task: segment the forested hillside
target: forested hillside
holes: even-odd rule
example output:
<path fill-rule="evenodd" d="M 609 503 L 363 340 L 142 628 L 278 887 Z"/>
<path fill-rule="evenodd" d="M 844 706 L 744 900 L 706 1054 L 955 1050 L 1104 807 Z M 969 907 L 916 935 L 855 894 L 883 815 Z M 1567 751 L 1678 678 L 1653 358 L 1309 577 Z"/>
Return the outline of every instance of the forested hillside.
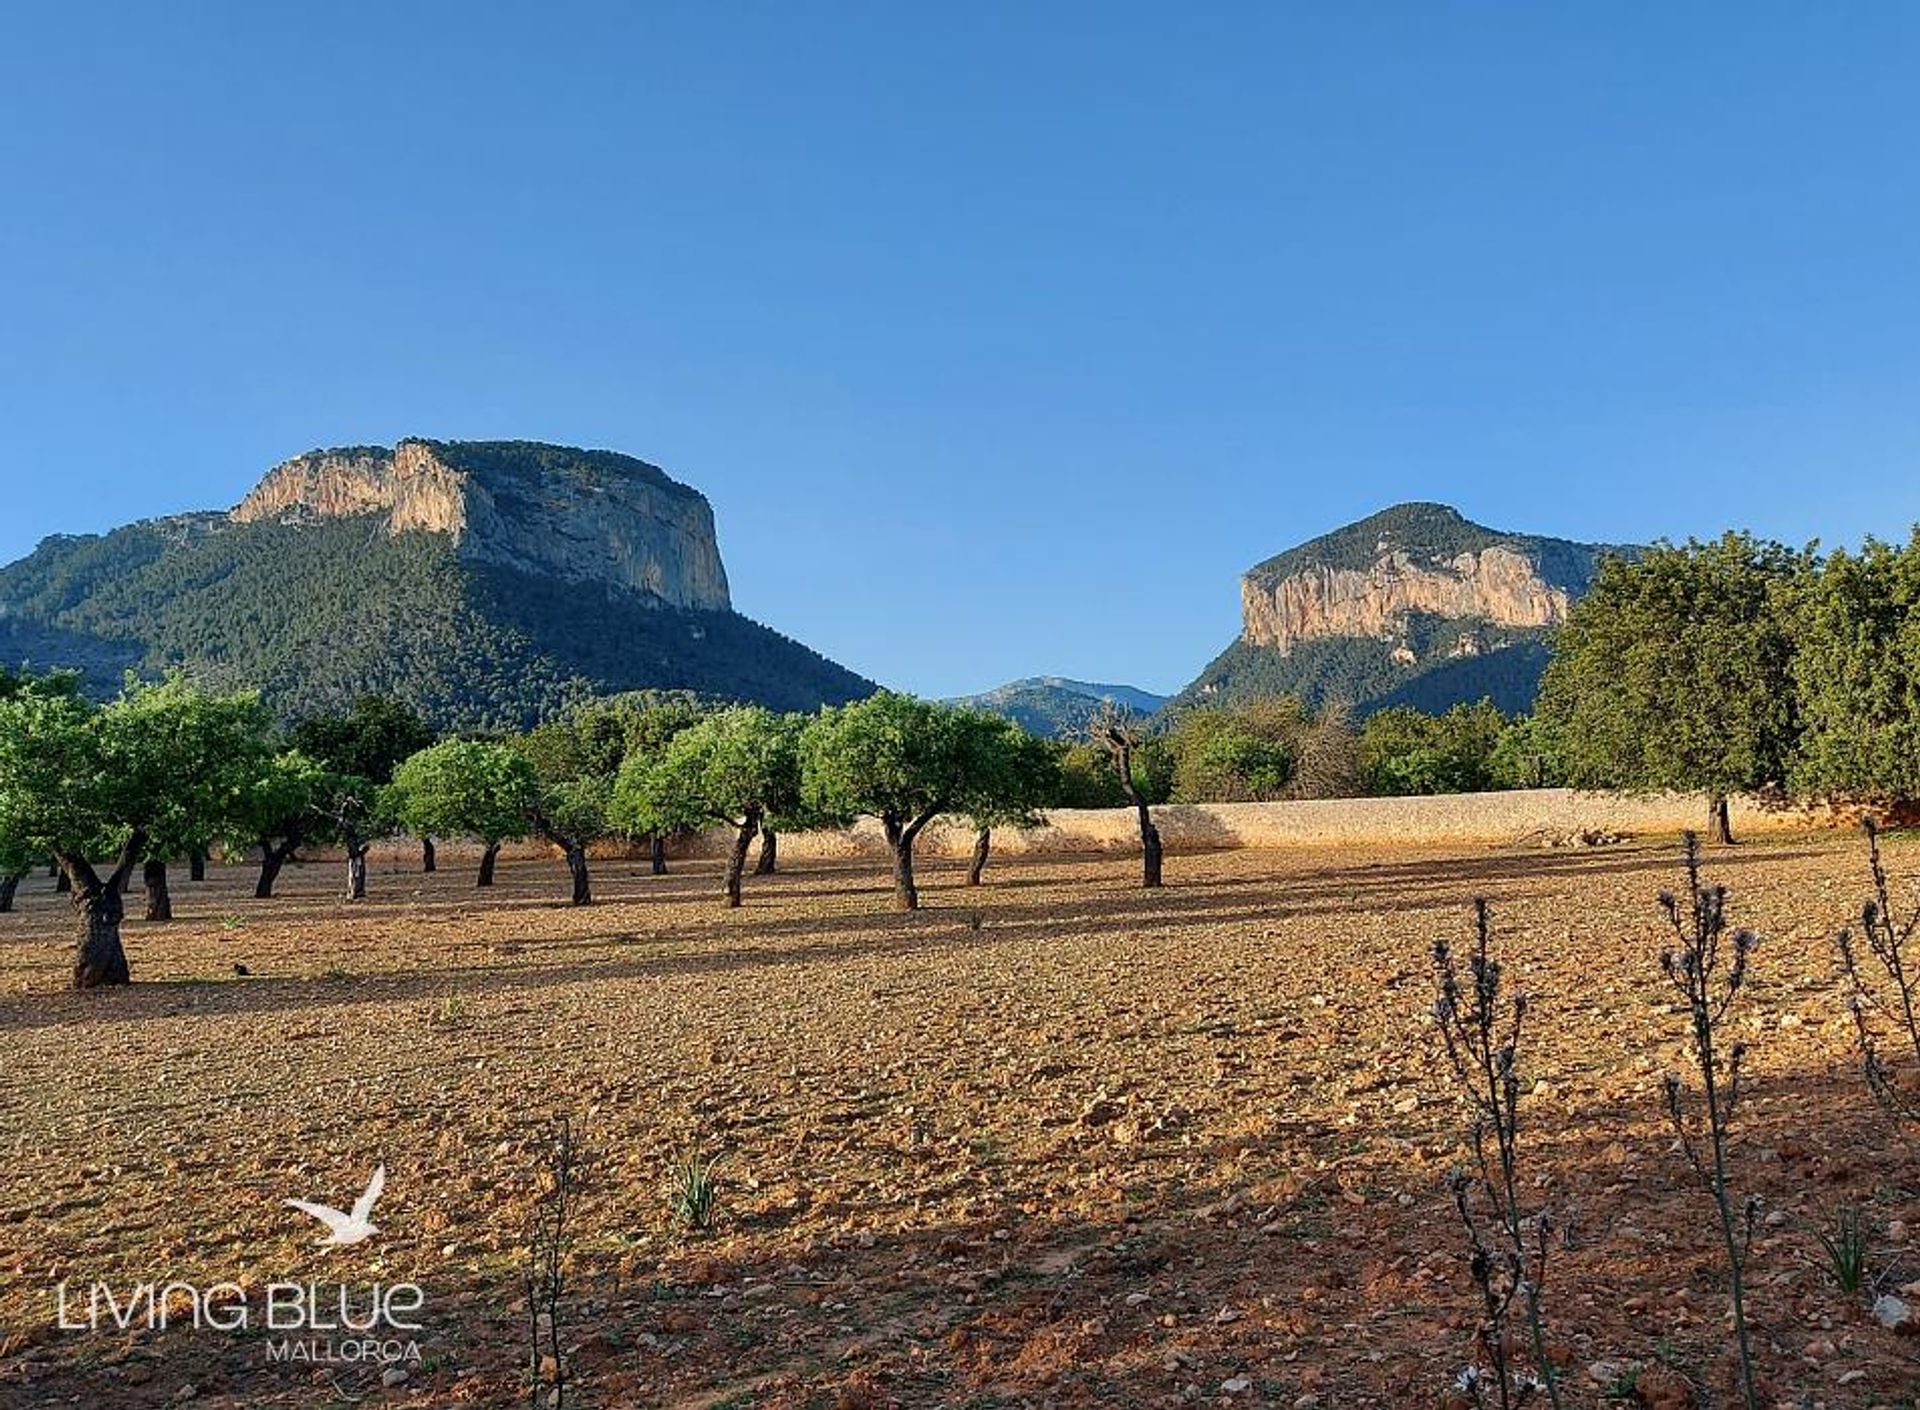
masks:
<path fill-rule="evenodd" d="M 182 664 L 214 684 L 259 685 L 275 710 L 291 715 L 344 708 L 363 692 L 389 693 L 410 701 L 439 728 L 518 727 L 590 693 L 639 688 L 675 688 L 801 710 L 863 696 L 872 684 L 779 634 L 732 612 L 674 609 L 603 584 L 572 582 L 463 559 L 449 535 L 419 531 L 389 533 L 384 515 L 238 523 L 215 513 L 144 522 L 103 535 L 52 538 L 26 559 L 0 569 L 0 648 L 11 663 L 81 666 L 93 687 L 106 688 L 129 666 L 148 671 Z"/>

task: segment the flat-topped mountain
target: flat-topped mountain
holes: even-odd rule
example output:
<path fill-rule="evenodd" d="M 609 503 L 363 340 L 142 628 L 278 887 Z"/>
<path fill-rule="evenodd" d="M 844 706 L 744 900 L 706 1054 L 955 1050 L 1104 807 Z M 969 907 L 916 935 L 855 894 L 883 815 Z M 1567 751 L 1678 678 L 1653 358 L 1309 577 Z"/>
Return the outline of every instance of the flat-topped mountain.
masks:
<path fill-rule="evenodd" d="M 112 689 L 124 669 L 155 671 L 177 664 L 218 682 L 261 686 L 272 704 L 289 715 L 342 707 L 367 690 L 400 694 L 443 727 L 519 726 L 590 693 L 642 688 L 681 689 L 802 710 L 870 694 L 873 683 L 733 611 L 707 499 L 654 466 L 622 454 L 525 442 L 449 442 L 409 439 L 394 446 L 317 450 L 276 465 L 234 509 L 144 521 L 98 535 L 55 536 L 0 572 L 0 661 L 83 668 L 95 689 Z"/>
<path fill-rule="evenodd" d="M 528 442 L 441 442 L 407 439 L 392 447 L 357 447 L 309 452 L 278 465 L 230 513 L 238 523 L 384 515 L 390 534 L 419 530 L 449 535 L 466 559 L 577 581 L 597 581 L 639 592 L 675 607 L 724 612 L 732 606 L 706 497 L 644 461 L 606 450 L 583 451 Z"/>
<path fill-rule="evenodd" d="M 1476 525 L 1445 504 L 1401 504 L 1302 544 L 1250 569 L 1241 579 L 1242 629 L 1239 637 L 1176 700 L 1176 704 L 1237 701 L 1261 694 L 1295 693 L 1313 704 L 1340 699 L 1366 710 L 1405 702 L 1433 710 L 1488 695 L 1508 711 L 1529 708 L 1546 658 L 1545 637 L 1591 583 L 1601 556 L 1630 549 L 1507 532 Z"/>

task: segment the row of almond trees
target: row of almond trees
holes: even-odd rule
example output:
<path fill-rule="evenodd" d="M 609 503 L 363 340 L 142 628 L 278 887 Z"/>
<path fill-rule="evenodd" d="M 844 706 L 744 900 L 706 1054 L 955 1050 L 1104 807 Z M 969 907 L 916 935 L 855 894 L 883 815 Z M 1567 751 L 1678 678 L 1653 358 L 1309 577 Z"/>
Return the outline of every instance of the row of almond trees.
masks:
<path fill-rule="evenodd" d="M 368 851 L 376 841 L 407 831 L 422 838 L 425 867 L 433 869 L 432 837 L 465 836 L 483 843 L 478 885 L 490 885 L 502 843 L 538 837 L 566 858 L 574 904 L 590 904 L 589 847 L 606 837 L 651 841 L 656 870 L 663 870 L 665 837 L 721 824 L 733 832 L 724 881 L 725 904 L 739 906 L 750 848 L 761 838 L 761 870 L 772 870 L 778 831 L 876 818 L 891 849 L 897 907 L 918 907 L 913 847 L 928 823 L 945 813 L 970 819 L 977 833 L 969 880 L 978 883 L 995 826 L 1032 826 L 1059 789 L 1058 750 L 1003 719 L 887 692 L 807 717 L 752 706 L 708 707 L 686 696 L 601 701 L 519 736 L 435 741 L 405 705 L 369 697 L 348 713 L 280 729 L 254 691 L 211 692 L 177 676 L 149 685 L 130 680 L 118 698 L 102 705 L 85 698 L 73 676 L 0 674 L 0 877 L 10 890 L 29 868 L 50 858 L 79 918 L 74 987 L 127 983 L 131 975 L 120 932 L 132 876 L 142 874 L 150 920 L 169 919 L 168 862 L 250 850 L 261 858 L 256 895 L 270 897 L 279 870 L 305 846 L 344 850 L 350 900 L 366 895 Z M 1158 884 L 1159 843 L 1141 803 L 1147 884 Z M 1105 741 L 1130 785 L 1130 731 L 1116 725 Z"/>

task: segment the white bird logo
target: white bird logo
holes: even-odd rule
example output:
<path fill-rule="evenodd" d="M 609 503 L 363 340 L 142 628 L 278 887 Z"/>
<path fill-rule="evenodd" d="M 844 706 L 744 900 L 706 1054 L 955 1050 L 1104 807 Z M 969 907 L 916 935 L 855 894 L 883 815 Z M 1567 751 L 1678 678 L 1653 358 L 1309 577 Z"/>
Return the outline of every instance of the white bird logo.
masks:
<path fill-rule="evenodd" d="M 330 1206 L 289 1198 L 284 1203 L 311 1216 L 325 1224 L 330 1231 L 330 1236 L 319 1243 L 321 1247 L 354 1245 L 381 1231 L 369 1220 L 371 1209 L 384 1190 L 385 1172 L 383 1164 L 376 1168 L 365 1190 L 347 1214 Z"/>

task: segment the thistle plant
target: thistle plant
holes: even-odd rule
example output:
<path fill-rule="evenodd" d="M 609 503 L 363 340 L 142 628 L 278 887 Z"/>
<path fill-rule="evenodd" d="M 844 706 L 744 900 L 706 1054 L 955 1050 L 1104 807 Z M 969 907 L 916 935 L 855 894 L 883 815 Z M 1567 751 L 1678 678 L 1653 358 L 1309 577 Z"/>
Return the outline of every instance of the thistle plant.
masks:
<path fill-rule="evenodd" d="M 1685 835 L 1686 895 L 1662 892 L 1658 900 L 1674 941 L 1661 955 L 1661 969 L 1682 1000 L 1688 1020 L 1689 1056 L 1700 1085 L 1697 1095 L 1679 1075 L 1668 1073 L 1664 1083 L 1665 1104 L 1683 1153 L 1697 1181 L 1712 1198 L 1727 1257 L 1733 1318 L 1744 1402 L 1752 1410 L 1759 1406 L 1745 1312 L 1743 1275 L 1759 1205 L 1751 1196 L 1737 1213 L 1727 1180 L 1727 1149 L 1730 1129 L 1742 1095 L 1747 1045 L 1736 1041 L 1721 1051 L 1727 1015 L 1744 987 L 1758 938 L 1752 931 L 1730 928 L 1726 912 L 1727 888 L 1701 881 L 1699 838 L 1690 832 Z"/>
<path fill-rule="evenodd" d="M 1546 1351 L 1541 1299 L 1552 1223 L 1545 1209 L 1529 1214 L 1520 1206 L 1518 1168 L 1520 1080 L 1516 1060 L 1529 1002 L 1524 991 L 1503 999 L 1501 966 L 1490 954 L 1492 924 L 1486 900 L 1474 902 L 1474 943 L 1463 973 L 1444 938 L 1432 947 L 1438 995 L 1433 1009 L 1454 1077 L 1471 1116 L 1469 1139 L 1474 1163 L 1455 1169 L 1449 1184 L 1468 1243 L 1470 1274 L 1481 1298 L 1481 1319 L 1477 1337 L 1486 1368 L 1477 1361 L 1459 1376 L 1454 1387 L 1478 1405 L 1515 1410 L 1543 1391 L 1556 1410 L 1561 1405 L 1560 1388 Z M 1516 1317 L 1524 1319 L 1531 1348 L 1532 1371 L 1513 1365 L 1511 1333 Z"/>
<path fill-rule="evenodd" d="M 1880 851 L 1878 830 L 1870 819 L 1865 823 L 1874 896 L 1862 906 L 1858 934 L 1844 928 L 1835 939 L 1849 992 L 1847 1004 L 1855 1024 L 1856 1038 L 1868 1087 L 1905 1136 L 1920 1132 L 1920 1021 L 1916 1017 L 1916 988 L 1920 986 L 1920 954 L 1909 951 L 1909 944 L 1920 925 L 1920 904 L 1901 918 L 1896 913 Z M 1889 1057 L 1889 1049 L 1902 1050 L 1898 1060 Z M 1911 1066 L 1905 1054 L 1911 1049 Z"/>
<path fill-rule="evenodd" d="M 529 1259 L 525 1277 L 529 1347 L 530 1406 L 535 1410 L 557 1410 L 567 1402 L 568 1385 L 563 1348 L 563 1302 L 568 1292 L 566 1264 L 571 1238 L 569 1222 L 581 1177 L 582 1158 L 569 1117 L 560 1114 L 551 1120 L 542 1136 L 540 1182 L 530 1222 Z"/>

